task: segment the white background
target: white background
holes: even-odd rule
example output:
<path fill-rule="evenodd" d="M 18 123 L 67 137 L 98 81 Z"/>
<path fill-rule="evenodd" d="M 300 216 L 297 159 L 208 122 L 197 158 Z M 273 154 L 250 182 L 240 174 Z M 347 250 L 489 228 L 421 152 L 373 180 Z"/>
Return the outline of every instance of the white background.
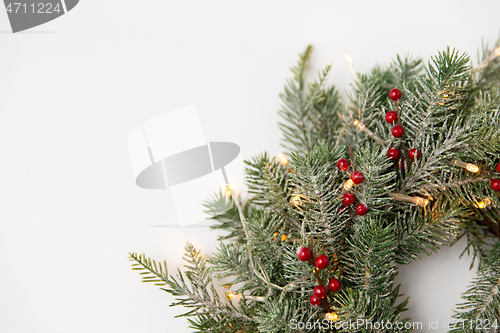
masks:
<path fill-rule="evenodd" d="M 180 267 L 184 243 L 189 240 L 208 254 L 214 247 L 217 234 L 206 229 L 156 228 L 151 225 L 175 224 L 176 217 L 166 192 L 141 189 L 135 186 L 129 162 L 127 140 L 130 131 L 146 120 L 172 109 L 196 103 L 207 140 L 225 140 L 241 144 L 245 159 L 267 149 L 273 155 L 280 152 L 277 110 L 280 104 L 278 97 L 299 53 L 310 43 L 314 44 L 313 73 L 329 63 L 333 64 L 331 81 L 344 93 L 352 80 L 343 56 L 349 52 L 358 71 L 364 72 L 374 65 L 387 63 L 398 53 L 411 53 L 427 58 L 448 45 L 470 53 L 474 59 L 482 37 L 492 44 L 498 38 L 500 5 L 498 1 L 252 1 L 111 1 L 83 0 L 68 15 L 24 33 L 12 35 L 6 13 L 0 9 L 0 215 L 0 332 L 86 332 L 124 332 L 178 333 L 189 332 L 185 319 L 172 319 L 182 310 L 167 307 L 174 299 L 152 285 L 141 284 L 139 275 L 130 269 L 127 251 L 145 252 L 155 259 L 167 259 L 172 271 Z M 453 307 L 473 276 L 468 270 L 469 260 L 457 260 L 464 244 L 460 244 L 402 269 L 403 291 L 412 296 L 408 315 L 419 321 L 440 320 L 440 326 L 451 316 Z"/>

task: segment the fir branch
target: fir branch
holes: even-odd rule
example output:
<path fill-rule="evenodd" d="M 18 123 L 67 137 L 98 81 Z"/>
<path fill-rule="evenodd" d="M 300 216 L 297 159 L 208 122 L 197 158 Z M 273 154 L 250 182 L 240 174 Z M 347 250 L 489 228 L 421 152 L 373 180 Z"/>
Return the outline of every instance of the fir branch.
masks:
<path fill-rule="evenodd" d="M 243 313 L 238 312 L 235 307 L 222 304 L 212 283 L 211 275 L 205 261 L 197 250 L 191 244 L 187 244 L 185 259 L 189 265 L 187 265 L 187 270 L 184 275 L 179 271 L 176 279 L 170 275 L 169 277 L 165 261 L 163 268 L 161 265 L 157 266 L 155 262 L 143 255 L 138 255 L 134 253 L 130 253 L 130 259 L 134 262 L 133 267 L 134 270 L 142 270 L 143 282 L 155 282 L 155 285 L 168 286 L 167 288 L 159 288 L 177 297 L 177 301 L 170 306 L 176 306 L 181 305 L 185 307 L 194 309 L 176 317 L 205 315 L 210 314 L 223 316 L 218 319 L 223 320 L 226 326 L 226 318 L 234 318 L 248 322 L 253 322 L 252 318 Z M 186 277 L 189 282 L 190 286 L 186 283 Z"/>
<path fill-rule="evenodd" d="M 489 252 L 486 264 L 478 272 L 477 276 L 470 287 L 462 296 L 464 302 L 457 306 L 458 311 L 453 317 L 458 320 L 452 327 L 451 332 L 455 333 L 462 332 L 483 332 L 482 328 L 476 328 L 476 323 L 479 322 L 485 324 L 487 320 L 492 326 L 494 322 L 498 327 L 498 319 L 500 315 L 500 296 L 499 292 L 500 284 L 500 243 L 496 243 Z M 468 327 L 472 322 L 473 328 Z"/>

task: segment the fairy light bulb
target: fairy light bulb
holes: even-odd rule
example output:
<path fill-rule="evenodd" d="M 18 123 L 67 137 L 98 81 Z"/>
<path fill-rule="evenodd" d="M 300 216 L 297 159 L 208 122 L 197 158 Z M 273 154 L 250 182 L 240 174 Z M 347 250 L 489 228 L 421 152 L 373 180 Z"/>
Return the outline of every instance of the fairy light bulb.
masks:
<path fill-rule="evenodd" d="M 408 202 L 416 204 L 421 207 L 425 208 L 430 202 L 429 200 L 424 198 L 418 197 L 413 197 L 397 193 L 391 193 L 393 194 L 389 194 L 397 201 L 401 201 Z"/>
<path fill-rule="evenodd" d="M 385 146 L 386 142 L 378 136 L 373 132 L 366 127 L 363 123 L 356 119 L 355 119 L 353 123 L 353 126 L 357 128 L 359 131 L 363 132 L 378 143 Z"/>
<path fill-rule="evenodd" d="M 476 203 L 476 207 L 482 209 L 486 208 L 487 206 L 491 204 L 491 200 L 488 198 L 484 198 L 483 201 L 479 202 Z"/>
<path fill-rule="evenodd" d="M 355 121 L 354 119 L 353 125 L 359 129 L 361 131 L 363 131 L 364 130 L 366 126 L 362 123 L 356 119 Z"/>
<path fill-rule="evenodd" d="M 335 322 L 339 320 L 339 316 L 335 313 L 331 312 L 330 313 L 326 313 L 325 315 L 325 319 L 330 321 Z"/>
<path fill-rule="evenodd" d="M 424 207 L 428 205 L 429 204 L 429 200 L 428 199 L 420 198 L 416 198 L 415 203 L 421 207 Z"/>
<path fill-rule="evenodd" d="M 457 159 L 452 162 L 453 165 L 464 168 L 465 169 L 470 172 L 474 173 L 478 173 L 480 170 L 481 169 L 477 166 L 471 163 L 467 163 L 462 161 L 458 159 Z"/>
<path fill-rule="evenodd" d="M 494 52 L 497 56 L 500 56 L 500 46 L 496 48 Z"/>
<path fill-rule="evenodd" d="M 345 58 L 348 64 L 348 65 L 352 65 L 353 63 L 352 59 L 349 54 L 345 54 Z"/>
<path fill-rule="evenodd" d="M 200 252 L 193 251 L 192 253 L 195 260 L 196 260 L 204 258 L 202 253 Z"/>
<path fill-rule="evenodd" d="M 232 194 L 231 188 L 230 185 L 226 185 L 225 191 L 226 195 L 226 196 L 230 197 Z"/>
<path fill-rule="evenodd" d="M 359 79 L 355 71 L 353 61 L 349 54 L 345 54 L 345 58 L 350 71 L 353 78 L 357 83 L 359 80 Z"/>
<path fill-rule="evenodd" d="M 296 206 L 300 204 L 300 196 L 298 195 L 294 195 L 291 201 L 293 205 L 295 205 Z"/>
<path fill-rule="evenodd" d="M 230 292 L 229 291 L 228 296 L 231 299 L 235 299 L 240 300 L 242 295 L 240 294 L 238 294 L 234 292 Z"/>
<path fill-rule="evenodd" d="M 281 241 L 283 242 L 287 240 L 288 238 L 289 237 L 285 234 L 284 233 L 281 237 Z M 273 240 L 275 240 L 279 235 L 278 231 L 277 233 L 276 231 L 273 235 Z"/>
<path fill-rule="evenodd" d="M 349 190 L 351 189 L 354 184 L 354 182 L 350 179 L 348 179 L 344 184 L 343 186 L 344 190 L 348 191 Z"/>
<path fill-rule="evenodd" d="M 287 165 L 288 163 L 288 159 L 284 156 L 285 155 L 281 153 L 281 154 L 278 155 L 277 158 L 282 165 Z"/>

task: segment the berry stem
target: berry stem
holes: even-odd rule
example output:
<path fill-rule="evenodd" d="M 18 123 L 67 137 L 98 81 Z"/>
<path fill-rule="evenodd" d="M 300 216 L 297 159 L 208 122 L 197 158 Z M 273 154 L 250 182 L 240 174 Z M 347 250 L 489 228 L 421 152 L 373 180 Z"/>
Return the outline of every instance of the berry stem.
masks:
<path fill-rule="evenodd" d="M 412 170 L 411 169 L 411 165 L 412 161 L 409 158 L 407 154 L 404 139 L 404 133 L 402 139 L 401 137 L 402 147 L 404 159 L 408 165 L 408 171 Z M 401 123 L 401 119 L 399 109 L 399 100 L 396 100 L 396 106 L 397 120 L 397 124 L 402 127 Z"/>
<path fill-rule="evenodd" d="M 318 285 L 322 285 L 322 283 L 319 274 L 319 270 L 316 266 L 315 261 L 315 253 L 314 255 L 315 250 L 314 249 L 313 236 L 311 236 L 309 242 L 309 248 L 311 249 L 312 255 L 311 259 L 310 260 L 312 264 L 315 268 L 314 269 L 315 273 L 318 283 Z M 321 306 L 322 305 L 328 311 L 326 312 L 330 312 L 330 308 L 328 300 L 328 296 L 325 296 L 322 300 Z"/>

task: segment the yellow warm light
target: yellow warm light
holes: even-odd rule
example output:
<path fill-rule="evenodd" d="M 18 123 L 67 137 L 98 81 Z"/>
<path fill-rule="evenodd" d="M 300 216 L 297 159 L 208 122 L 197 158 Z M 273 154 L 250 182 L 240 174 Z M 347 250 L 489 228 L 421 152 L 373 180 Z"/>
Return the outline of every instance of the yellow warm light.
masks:
<path fill-rule="evenodd" d="M 278 159 L 282 165 L 286 165 L 288 164 L 288 160 L 283 154 L 279 154 L 277 157 Z"/>
<path fill-rule="evenodd" d="M 353 63 L 353 61 L 349 54 L 345 54 L 345 58 L 348 64 L 348 65 L 352 65 Z"/>
<path fill-rule="evenodd" d="M 240 300 L 241 298 L 241 294 L 238 294 L 234 292 L 229 292 L 228 295 L 229 298 L 231 299 L 235 298 L 234 299 Z"/>
<path fill-rule="evenodd" d="M 470 172 L 474 173 L 478 173 L 480 170 L 481 169 L 477 166 L 471 163 L 467 163 L 457 159 L 452 162 L 453 165 L 461 167 L 465 169 Z"/>
<path fill-rule="evenodd" d="M 500 47 L 499 47 L 495 49 L 494 53 L 499 56 L 500 56 Z"/>
<path fill-rule="evenodd" d="M 287 240 L 288 238 L 289 237 L 285 234 L 284 233 L 281 237 L 281 241 L 283 242 Z M 273 240 L 274 240 L 278 237 L 280 233 L 276 232 L 273 235 Z"/>
<path fill-rule="evenodd" d="M 488 198 L 484 198 L 483 201 L 479 202 L 477 202 L 476 207 L 482 209 L 486 208 L 487 206 L 491 204 L 491 200 Z"/>
<path fill-rule="evenodd" d="M 339 320 L 339 316 L 335 313 L 332 312 L 330 313 L 325 314 L 325 319 L 329 320 L 330 321 L 335 322 Z"/>
<path fill-rule="evenodd" d="M 344 190 L 349 191 L 347 190 L 351 189 L 354 184 L 354 182 L 350 179 L 346 181 L 343 186 Z"/>
<path fill-rule="evenodd" d="M 421 198 L 417 198 L 415 201 L 416 204 L 422 207 L 426 207 L 429 203 L 429 200 Z"/>
<path fill-rule="evenodd" d="M 419 197 L 414 197 L 405 195 L 398 193 L 391 193 L 390 195 L 397 201 L 403 201 L 413 203 L 418 205 L 424 208 L 431 202 L 427 199 L 426 199 Z"/>
<path fill-rule="evenodd" d="M 296 205 L 296 206 L 300 204 L 300 197 L 299 195 L 295 195 L 294 197 L 293 195 L 292 202 L 291 200 L 292 204 Z"/>
<path fill-rule="evenodd" d="M 353 125 L 359 129 L 361 131 L 363 131 L 366 127 L 363 123 L 357 120 L 354 120 Z"/>
<path fill-rule="evenodd" d="M 475 173 L 479 172 L 479 167 L 473 164 L 468 163 L 466 166 L 466 170 L 470 172 Z"/>
<path fill-rule="evenodd" d="M 232 195 L 232 193 L 230 185 L 226 185 L 226 189 L 225 190 L 226 196 L 228 196 L 228 197 Z"/>

